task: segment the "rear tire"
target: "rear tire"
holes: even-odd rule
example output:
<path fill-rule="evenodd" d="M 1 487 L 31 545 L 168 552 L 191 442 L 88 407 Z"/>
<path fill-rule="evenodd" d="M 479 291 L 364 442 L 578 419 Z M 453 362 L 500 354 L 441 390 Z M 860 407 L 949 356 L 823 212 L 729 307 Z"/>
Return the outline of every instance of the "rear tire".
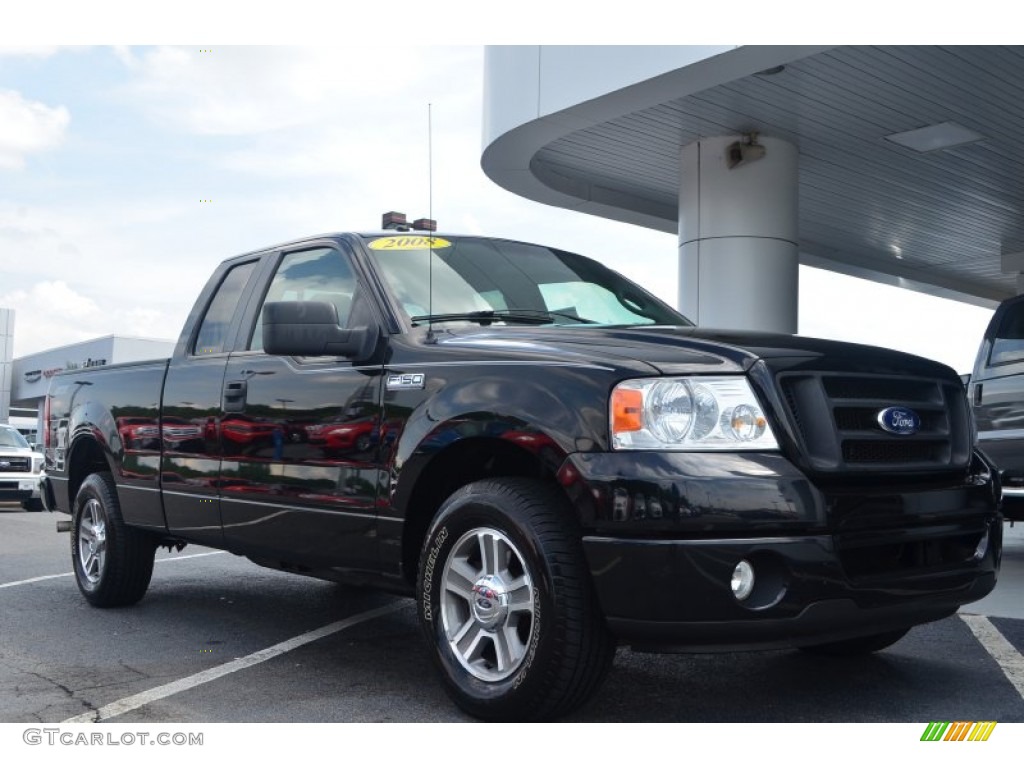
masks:
<path fill-rule="evenodd" d="M 131 528 L 124 523 L 116 493 L 116 489 L 111 473 L 103 472 L 88 476 L 77 493 L 74 504 L 71 543 L 72 562 L 78 587 L 88 602 L 93 606 L 105 608 L 135 604 L 144 596 L 151 579 L 157 540 L 148 533 Z"/>
<path fill-rule="evenodd" d="M 615 644 L 601 617 L 582 549 L 580 531 L 573 511 L 559 491 L 534 480 L 506 478 L 474 482 L 458 490 L 443 504 L 431 526 L 421 552 L 417 590 L 421 625 L 448 693 L 463 710 L 476 717 L 489 720 L 542 720 L 560 717 L 584 703 L 602 683 L 615 653 Z"/>
<path fill-rule="evenodd" d="M 838 657 L 848 657 L 864 655 L 880 651 L 892 645 L 901 639 L 909 632 L 910 628 L 902 629 L 839 641 L 811 646 L 802 647 L 801 650 L 814 655 Z"/>

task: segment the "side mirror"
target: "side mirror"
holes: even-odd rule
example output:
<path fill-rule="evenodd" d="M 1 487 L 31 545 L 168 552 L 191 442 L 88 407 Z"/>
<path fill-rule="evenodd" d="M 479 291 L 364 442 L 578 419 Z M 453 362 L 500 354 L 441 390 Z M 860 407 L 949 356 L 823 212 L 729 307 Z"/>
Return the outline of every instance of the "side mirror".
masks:
<path fill-rule="evenodd" d="M 349 329 L 339 327 L 337 308 L 330 302 L 268 302 L 263 309 L 263 346 L 266 354 L 286 356 L 340 356 L 355 360 L 369 358 L 378 343 L 380 332 L 376 325 L 364 326 Z"/>

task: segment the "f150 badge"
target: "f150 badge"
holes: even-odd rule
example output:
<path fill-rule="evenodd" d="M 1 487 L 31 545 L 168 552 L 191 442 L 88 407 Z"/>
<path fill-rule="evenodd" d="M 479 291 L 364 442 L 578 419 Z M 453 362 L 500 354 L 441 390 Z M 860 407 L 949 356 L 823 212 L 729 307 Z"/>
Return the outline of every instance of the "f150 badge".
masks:
<path fill-rule="evenodd" d="M 877 422 L 882 429 L 890 433 L 901 435 L 914 435 L 920 430 L 921 424 L 920 416 L 911 409 L 899 407 L 889 407 L 879 412 L 877 416 Z"/>
<path fill-rule="evenodd" d="M 418 389 L 423 389 L 425 385 L 425 374 L 421 373 L 407 373 L 403 374 L 388 374 L 386 386 L 388 391 Z"/>

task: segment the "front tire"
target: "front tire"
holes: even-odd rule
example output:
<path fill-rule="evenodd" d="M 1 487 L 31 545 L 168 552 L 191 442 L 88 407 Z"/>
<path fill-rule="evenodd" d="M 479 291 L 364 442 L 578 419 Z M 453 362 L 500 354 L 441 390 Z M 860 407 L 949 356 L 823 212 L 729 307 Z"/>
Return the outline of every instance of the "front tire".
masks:
<path fill-rule="evenodd" d="M 534 480 L 510 478 L 475 482 L 460 489 L 443 504 L 431 526 L 421 552 L 417 590 L 421 625 L 449 696 L 467 713 L 486 720 L 538 720 L 558 717 L 581 705 L 598 689 L 610 666 L 616 646 L 600 615 L 582 550 L 579 529 L 572 510 L 557 490 Z"/>
<path fill-rule="evenodd" d="M 91 605 L 104 608 L 130 605 L 139 601 L 146 593 L 152 574 L 157 541 L 149 534 L 124 525 L 111 473 L 103 472 L 90 475 L 82 484 L 75 498 L 71 543 L 71 553 L 76 581 L 82 594 Z"/>
<path fill-rule="evenodd" d="M 39 512 L 44 511 L 44 506 L 41 498 L 32 498 L 21 501 L 21 506 L 24 511 L 33 512 Z"/>

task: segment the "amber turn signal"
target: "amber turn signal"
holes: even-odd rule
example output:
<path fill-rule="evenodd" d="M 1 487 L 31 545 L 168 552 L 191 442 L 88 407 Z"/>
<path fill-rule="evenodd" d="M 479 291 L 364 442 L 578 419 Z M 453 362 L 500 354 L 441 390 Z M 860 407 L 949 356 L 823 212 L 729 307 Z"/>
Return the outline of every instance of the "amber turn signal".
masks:
<path fill-rule="evenodd" d="M 614 390 L 612 397 L 612 423 L 613 433 L 636 431 L 642 429 L 642 416 L 643 394 L 638 390 L 621 388 Z"/>

